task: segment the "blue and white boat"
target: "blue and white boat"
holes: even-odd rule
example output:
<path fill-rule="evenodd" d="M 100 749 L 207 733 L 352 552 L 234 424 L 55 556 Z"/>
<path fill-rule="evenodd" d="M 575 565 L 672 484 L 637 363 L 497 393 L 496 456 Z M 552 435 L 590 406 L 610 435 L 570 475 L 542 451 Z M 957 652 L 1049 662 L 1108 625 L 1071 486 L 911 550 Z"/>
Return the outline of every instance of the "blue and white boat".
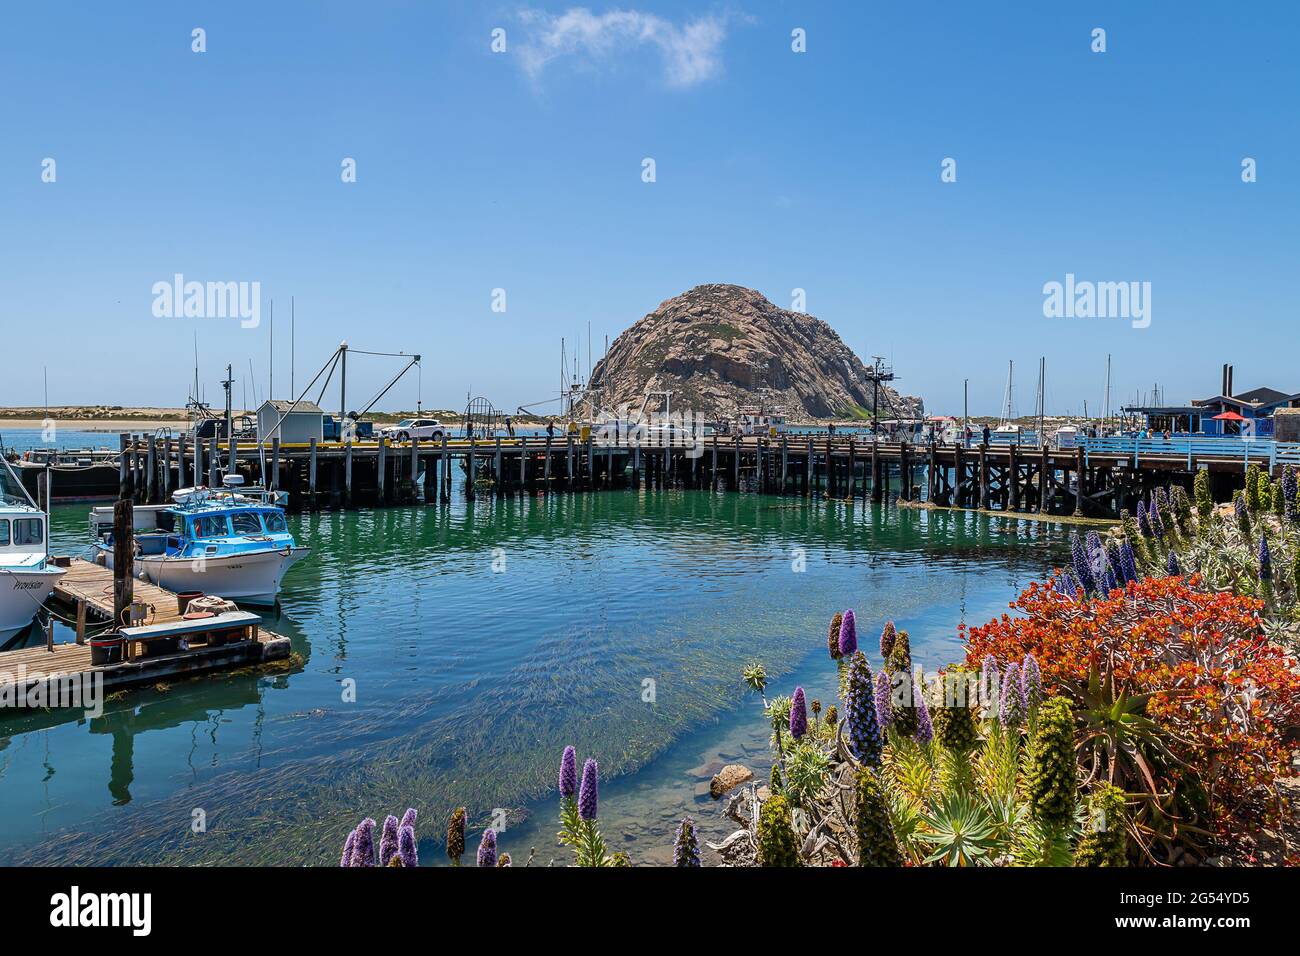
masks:
<path fill-rule="evenodd" d="M 136 554 L 134 562 L 138 577 L 174 592 L 200 592 L 254 605 L 274 605 L 285 573 L 310 552 L 308 548 L 298 545 L 288 529 L 284 513 L 272 494 L 260 488 L 244 488 L 233 474 L 222 489 L 189 488 L 176 491 L 171 505 L 138 506 L 134 509 Z M 113 568 L 112 507 L 92 508 L 91 533 L 99 562 Z"/>
<path fill-rule="evenodd" d="M 6 640 L 29 625 L 52 592 L 55 583 L 66 571 L 51 564 L 48 555 L 47 516 L 33 501 L 7 460 L 0 456 L 0 641 Z"/>

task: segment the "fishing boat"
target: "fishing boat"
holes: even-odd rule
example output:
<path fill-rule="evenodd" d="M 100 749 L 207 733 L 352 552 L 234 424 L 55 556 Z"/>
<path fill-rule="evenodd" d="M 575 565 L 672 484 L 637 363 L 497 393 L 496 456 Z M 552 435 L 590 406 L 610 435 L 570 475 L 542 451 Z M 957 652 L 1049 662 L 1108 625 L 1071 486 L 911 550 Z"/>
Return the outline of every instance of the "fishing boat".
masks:
<path fill-rule="evenodd" d="M 135 507 L 135 564 L 139 577 L 175 592 L 203 592 L 254 605 L 274 605 L 285 573 L 310 552 L 297 544 L 288 529 L 283 511 L 272 494 L 259 487 L 243 487 L 241 475 L 227 475 L 221 489 L 187 488 L 173 493 L 173 504 Z M 113 508 L 99 506 L 91 511 L 90 529 L 97 562 L 113 568 Z"/>
<path fill-rule="evenodd" d="M 40 498 L 42 483 L 48 483 L 47 494 L 51 502 L 67 502 L 114 498 L 119 488 L 119 453 L 105 448 L 60 449 L 54 448 L 35 448 L 24 451 L 21 456 L 14 455 L 11 460 L 15 473 L 33 499 Z"/>
<path fill-rule="evenodd" d="M 48 553 L 47 516 L 35 503 L 7 461 L 0 457 L 0 526 L 0 642 L 29 626 L 64 570 L 51 564 Z"/>

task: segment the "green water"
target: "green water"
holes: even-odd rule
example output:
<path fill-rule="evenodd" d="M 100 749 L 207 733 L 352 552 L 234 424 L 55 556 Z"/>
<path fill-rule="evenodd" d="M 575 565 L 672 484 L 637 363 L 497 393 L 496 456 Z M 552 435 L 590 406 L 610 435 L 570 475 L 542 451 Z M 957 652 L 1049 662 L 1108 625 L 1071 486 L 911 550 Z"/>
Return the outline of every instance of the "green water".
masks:
<path fill-rule="evenodd" d="M 983 623 L 1063 552 L 1067 531 L 1028 520 L 699 492 L 632 491 L 293 517 L 290 526 L 313 554 L 289 573 L 272 628 L 291 637 L 304 662 L 289 673 L 223 675 L 122 694 L 93 720 L 46 713 L 0 717 L 0 860 L 15 863 L 170 863 L 309 864 L 335 862 L 343 837 L 359 818 L 419 809 L 422 858 L 438 860 L 447 810 L 463 803 L 480 827 L 502 810 L 509 824 L 500 842 L 520 859 L 535 845 L 542 860 L 552 857 L 552 789 L 560 751 L 567 742 L 600 761 L 605 786 L 602 814 L 618 846 L 642 861 L 661 861 L 677 816 L 692 811 L 711 824 L 704 836 L 719 840 L 729 829 L 698 788 L 711 760 L 737 758 L 764 772 L 763 733 L 756 703 L 741 687 L 738 671 L 751 658 L 766 662 L 775 692 L 789 692 L 796 680 L 830 701 L 834 673 L 824 662 L 825 623 L 836 609 L 855 607 L 867 650 L 887 617 L 911 629 L 917 663 L 938 664 L 958 656 L 957 623 Z M 75 551 L 83 545 L 86 507 L 67 506 L 54 513 L 56 550 Z M 348 680 L 355 682 L 355 702 L 344 700 Z M 200 810 L 207 829 L 193 832 Z"/>

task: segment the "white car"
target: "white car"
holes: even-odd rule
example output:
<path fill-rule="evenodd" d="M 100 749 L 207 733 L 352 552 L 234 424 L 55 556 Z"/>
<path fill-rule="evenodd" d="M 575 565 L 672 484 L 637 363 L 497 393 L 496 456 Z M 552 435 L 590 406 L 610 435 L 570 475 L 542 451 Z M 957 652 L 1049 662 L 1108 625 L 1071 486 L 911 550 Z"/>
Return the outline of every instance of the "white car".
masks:
<path fill-rule="evenodd" d="M 388 426 L 382 429 L 382 433 L 392 440 L 400 442 L 408 441 L 414 438 L 422 440 L 430 439 L 439 440 L 446 434 L 450 436 L 450 428 L 436 419 L 430 418 L 417 418 L 413 419 L 404 419 L 393 425 Z"/>

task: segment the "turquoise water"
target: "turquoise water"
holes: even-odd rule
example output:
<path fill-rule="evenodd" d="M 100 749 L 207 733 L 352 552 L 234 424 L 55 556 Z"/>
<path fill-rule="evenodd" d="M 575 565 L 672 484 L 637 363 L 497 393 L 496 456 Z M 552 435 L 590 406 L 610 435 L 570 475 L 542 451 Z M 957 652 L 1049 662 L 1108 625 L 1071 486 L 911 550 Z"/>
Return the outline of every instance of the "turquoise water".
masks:
<path fill-rule="evenodd" d="M 630 491 L 445 505 L 291 517 L 291 527 L 313 554 L 287 576 L 279 613 L 268 615 L 268 626 L 291 637 L 302 662 L 288 673 L 222 675 L 125 693 L 90 720 L 45 713 L 0 718 L 0 861 L 19 863 L 171 863 L 310 864 L 335 862 L 344 834 L 362 817 L 419 809 L 422 858 L 441 859 L 441 836 L 449 808 L 464 803 L 477 827 L 505 816 L 501 846 L 521 860 L 534 845 L 542 862 L 554 855 L 552 789 L 560 749 L 569 742 L 600 761 L 605 786 L 602 816 L 614 842 L 639 861 L 660 862 L 681 814 L 698 814 L 705 838 L 719 840 L 731 829 L 698 788 L 714 761 L 735 758 L 766 774 L 760 706 L 740 686 L 740 668 L 751 658 L 766 662 L 773 692 L 790 692 L 796 680 L 829 702 L 835 673 L 825 660 L 825 623 L 838 608 L 855 607 L 866 649 L 888 617 L 911 629 L 917 662 L 935 665 L 958 656 L 957 623 L 983 623 L 1062 552 L 1068 534 L 1058 526 L 1017 519 L 705 492 Z M 54 511 L 55 551 L 78 551 L 83 545 L 86 506 L 65 506 Z M 197 810 L 207 819 L 205 833 L 192 832 Z M 348 680 L 355 681 L 355 702 L 344 699 Z"/>

